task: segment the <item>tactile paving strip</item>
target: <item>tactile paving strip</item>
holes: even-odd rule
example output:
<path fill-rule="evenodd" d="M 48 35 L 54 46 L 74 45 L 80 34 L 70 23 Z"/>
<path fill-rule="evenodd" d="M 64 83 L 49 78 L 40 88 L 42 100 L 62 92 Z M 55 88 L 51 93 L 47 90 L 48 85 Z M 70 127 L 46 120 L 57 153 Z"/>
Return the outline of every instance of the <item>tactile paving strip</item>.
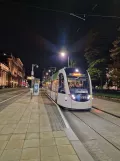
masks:
<path fill-rule="evenodd" d="M 46 110 L 48 114 L 48 115 L 51 125 L 53 131 L 64 130 L 62 129 L 67 127 L 66 126 L 57 108 L 52 101 L 48 98 L 47 97 L 43 92 L 42 95 L 42 96 Z"/>

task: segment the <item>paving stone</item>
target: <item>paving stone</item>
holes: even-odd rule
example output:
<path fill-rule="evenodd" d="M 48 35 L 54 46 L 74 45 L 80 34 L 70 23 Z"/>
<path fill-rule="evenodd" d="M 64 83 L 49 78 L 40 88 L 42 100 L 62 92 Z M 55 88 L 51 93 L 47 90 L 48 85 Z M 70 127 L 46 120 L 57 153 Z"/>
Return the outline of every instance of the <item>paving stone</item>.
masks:
<path fill-rule="evenodd" d="M 14 150 L 4 150 L 4 151 L 0 159 L 0 161 L 19 161 L 21 156 L 21 150 L 16 149 Z"/>
<path fill-rule="evenodd" d="M 35 128 L 28 128 L 27 132 L 35 133 L 39 132 L 39 128 L 33 127 Z"/>
<path fill-rule="evenodd" d="M 0 150 L 0 157 L 2 155 L 3 151 L 4 150 Z"/>
<path fill-rule="evenodd" d="M 40 138 L 43 139 L 48 138 L 52 138 L 53 137 L 53 133 L 51 132 L 42 132 L 44 133 L 40 133 Z"/>
<path fill-rule="evenodd" d="M 55 139 L 53 138 L 46 138 L 44 139 L 40 139 L 40 146 L 50 146 L 55 145 Z"/>
<path fill-rule="evenodd" d="M 26 160 L 19 160 L 22 161 L 41 161 L 38 159 L 26 159 L 28 160 L 24 159 Z"/>
<path fill-rule="evenodd" d="M 39 123 L 39 120 L 30 120 L 30 123 Z"/>
<path fill-rule="evenodd" d="M 16 140 L 10 140 L 7 145 L 5 149 L 9 150 L 14 149 L 22 149 L 24 142 L 24 140 L 20 140 L 14 141 Z"/>
<path fill-rule="evenodd" d="M 19 128 L 17 129 L 15 129 L 14 133 L 18 133 L 16 134 L 22 133 L 20 134 L 25 133 L 27 132 L 27 129 L 22 128 L 24 129 Z"/>
<path fill-rule="evenodd" d="M 40 161 L 60 161 L 60 158 L 58 157 L 45 157 L 40 159 L 42 160 Z"/>
<path fill-rule="evenodd" d="M 13 134 L 10 139 L 11 140 L 24 140 L 25 138 L 25 134 Z"/>
<path fill-rule="evenodd" d="M 1 132 L 0 133 L 1 134 L 12 134 L 14 130 L 13 128 L 3 128 Z"/>
<path fill-rule="evenodd" d="M 58 157 L 57 147 L 55 146 L 50 146 L 48 147 L 40 147 L 41 151 L 41 156 L 42 158 L 47 157 Z"/>
<path fill-rule="evenodd" d="M 29 127 L 27 128 L 39 128 L 39 124 L 35 124 L 34 122 L 34 124 L 33 123 L 29 124 Z"/>
<path fill-rule="evenodd" d="M 2 126 L 7 124 L 7 121 L 2 121 L 4 120 L 0 121 L 0 132 L 2 130 Z"/>
<path fill-rule="evenodd" d="M 5 124 L 17 124 L 18 122 L 18 120 L 10 120 L 5 122 L 7 123 Z"/>
<path fill-rule="evenodd" d="M 57 146 L 59 154 L 60 155 L 72 155 L 76 154 L 72 146 L 70 145 L 64 145 L 60 146 Z"/>
<path fill-rule="evenodd" d="M 43 132 L 51 132 L 52 131 L 51 126 L 43 127 L 40 126 L 40 130 L 41 134 Z"/>
<path fill-rule="evenodd" d="M 19 123 L 16 128 L 19 129 L 24 129 L 25 127 L 25 130 L 28 126 L 28 124 L 24 123 Z"/>
<path fill-rule="evenodd" d="M 22 155 L 21 159 L 25 160 L 26 159 L 27 160 L 32 159 L 36 159 L 40 158 L 40 155 L 39 148 L 25 148 L 27 149 L 23 149 Z"/>
<path fill-rule="evenodd" d="M 39 137 L 39 133 L 27 133 L 26 135 L 26 139 L 39 139 L 40 135 Z"/>
<path fill-rule="evenodd" d="M 28 148 L 33 147 L 31 148 L 39 147 L 39 139 L 33 139 L 29 140 L 25 140 L 24 145 L 23 149 L 24 148 Z"/>
<path fill-rule="evenodd" d="M 53 133 L 54 137 L 62 137 L 66 136 L 65 132 L 63 131 L 54 131 Z"/>
<path fill-rule="evenodd" d="M 11 136 L 11 134 L 6 135 L 2 134 L 4 135 L 0 135 L 0 140 L 9 140 Z"/>
<path fill-rule="evenodd" d="M 52 123 L 54 126 L 55 130 L 60 130 L 52 132 L 53 127 L 52 126 L 45 108 L 43 101 L 41 97 L 40 96 L 39 103 L 38 102 L 38 97 L 32 97 L 34 98 L 30 101 L 29 102 L 29 98 L 24 107 L 23 100 L 22 98 L 19 103 L 12 104 L 10 107 L 6 108 L 2 114 L 0 112 L 0 120 L 2 115 L 2 120 L 0 123 L 3 122 L 6 124 L 0 125 L 1 130 L 0 137 L 0 141 L 6 141 L 7 145 L 3 146 L 5 149 L 3 153 L 3 147 L 0 153 L 2 153 L 0 160 L 1 161 L 67 161 L 71 161 L 71 157 L 74 161 L 78 161 L 76 157 L 76 155 L 71 154 L 75 154 L 74 150 L 70 144 L 69 141 L 66 136 L 65 132 L 61 129 L 62 125 L 58 117 L 58 119 L 57 120 L 57 115 L 53 118 Z M 49 99 L 45 98 L 45 103 L 52 107 L 51 101 Z M 52 111 L 55 115 L 55 109 L 52 109 Z M 0 144 L 0 148 L 1 146 L 3 144 Z M 63 154 L 65 154 L 66 155 L 64 157 Z M 9 140 L 9 142 L 7 141 L 5 140 Z M 61 155 L 61 159 L 60 157 L 59 155 Z M 23 104 L 23 106 L 20 105 Z M 45 107 L 48 108 L 48 106 Z M 67 153 L 68 156 L 66 156 Z M 24 100 L 26 99 L 25 97 Z"/>
<path fill-rule="evenodd" d="M 70 144 L 69 139 L 68 141 L 67 137 L 61 137 L 59 138 L 55 138 L 56 144 L 59 145 L 65 145 Z"/>
<path fill-rule="evenodd" d="M 62 155 L 64 156 L 60 156 L 61 161 L 80 161 L 78 157 L 76 156 L 78 155 Z"/>
<path fill-rule="evenodd" d="M 29 123 L 29 120 L 20 120 L 19 124 L 20 123 Z"/>
<path fill-rule="evenodd" d="M 4 150 L 8 142 L 9 141 L 1 140 L 0 141 L 0 150 Z"/>
<path fill-rule="evenodd" d="M 39 124 L 29 124 L 29 126 L 27 132 L 39 132 Z"/>
<path fill-rule="evenodd" d="M 6 128 L 11 128 L 15 129 L 17 125 L 15 124 L 10 124 L 3 126 Z"/>

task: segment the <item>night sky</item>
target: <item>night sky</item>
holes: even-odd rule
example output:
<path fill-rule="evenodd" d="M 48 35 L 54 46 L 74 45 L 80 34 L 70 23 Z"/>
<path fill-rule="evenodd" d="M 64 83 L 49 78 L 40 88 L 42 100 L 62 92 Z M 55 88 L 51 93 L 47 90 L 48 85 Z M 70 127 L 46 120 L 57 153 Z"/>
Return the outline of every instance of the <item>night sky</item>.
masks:
<path fill-rule="evenodd" d="M 59 68 L 66 66 L 67 60 L 62 60 L 57 54 L 64 48 L 66 49 L 70 56 L 76 60 L 78 66 L 85 66 L 86 68 L 86 63 L 84 59 L 84 50 L 88 41 L 89 33 L 91 29 L 97 31 L 101 32 L 101 41 L 105 42 L 106 46 L 109 46 L 116 37 L 116 29 L 120 24 L 120 19 L 108 18 L 95 17 L 91 17 L 87 16 L 88 14 L 93 15 L 103 15 L 110 16 L 108 15 L 116 16 L 120 16 L 120 1 L 118 0 L 84 0 L 63 0 L 59 1 L 55 0 L 49 1 L 51 0 L 17 1 L 8 1 L 0 0 L 0 51 L 3 51 L 11 53 L 16 57 L 20 57 L 25 66 L 26 74 L 30 76 L 31 66 L 32 63 L 36 63 L 39 65 L 39 69 L 36 69 L 36 76 L 40 77 L 42 69 L 51 66 L 55 66 Z M 66 13 L 42 10 L 42 8 L 57 10 L 61 10 L 69 13 L 82 14 L 86 14 L 86 21 L 81 20 Z"/>

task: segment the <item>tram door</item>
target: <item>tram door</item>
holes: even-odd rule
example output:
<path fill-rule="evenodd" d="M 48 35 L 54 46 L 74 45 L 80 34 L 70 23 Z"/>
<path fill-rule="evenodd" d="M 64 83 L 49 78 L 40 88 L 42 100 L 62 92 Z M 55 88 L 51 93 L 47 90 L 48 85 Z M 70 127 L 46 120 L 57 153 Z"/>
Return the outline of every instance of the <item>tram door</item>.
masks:
<path fill-rule="evenodd" d="M 57 104 L 58 92 L 59 84 L 59 80 L 57 78 L 56 83 L 55 87 L 56 85 L 55 90 L 55 101 Z"/>
<path fill-rule="evenodd" d="M 71 100 L 67 94 L 66 95 L 65 87 L 65 83 L 64 76 L 61 72 L 59 75 L 59 83 L 58 92 L 58 96 L 57 103 L 62 106 L 64 107 L 71 108 Z"/>

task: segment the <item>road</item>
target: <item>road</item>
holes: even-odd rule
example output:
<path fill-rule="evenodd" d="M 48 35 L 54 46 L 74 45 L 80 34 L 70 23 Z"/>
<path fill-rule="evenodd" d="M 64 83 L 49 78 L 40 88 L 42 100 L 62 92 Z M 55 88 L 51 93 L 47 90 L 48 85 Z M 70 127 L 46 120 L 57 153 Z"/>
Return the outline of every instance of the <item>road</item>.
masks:
<path fill-rule="evenodd" d="M 119 161 L 120 155 L 120 119 L 118 118 L 103 112 L 99 110 L 93 109 L 92 108 L 91 112 L 79 112 L 63 110 L 63 113 L 68 121 L 73 130 L 89 152 L 94 159 L 96 161 Z"/>
<path fill-rule="evenodd" d="M 14 102 L 16 99 L 21 98 L 19 97 L 23 95 L 22 94 L 29 91 L 29 89 L 27 88 L 15 88 L 13 89 L 1 89 L 0 92 L 0 112 L 2 110 L 10 104 Z"/>

